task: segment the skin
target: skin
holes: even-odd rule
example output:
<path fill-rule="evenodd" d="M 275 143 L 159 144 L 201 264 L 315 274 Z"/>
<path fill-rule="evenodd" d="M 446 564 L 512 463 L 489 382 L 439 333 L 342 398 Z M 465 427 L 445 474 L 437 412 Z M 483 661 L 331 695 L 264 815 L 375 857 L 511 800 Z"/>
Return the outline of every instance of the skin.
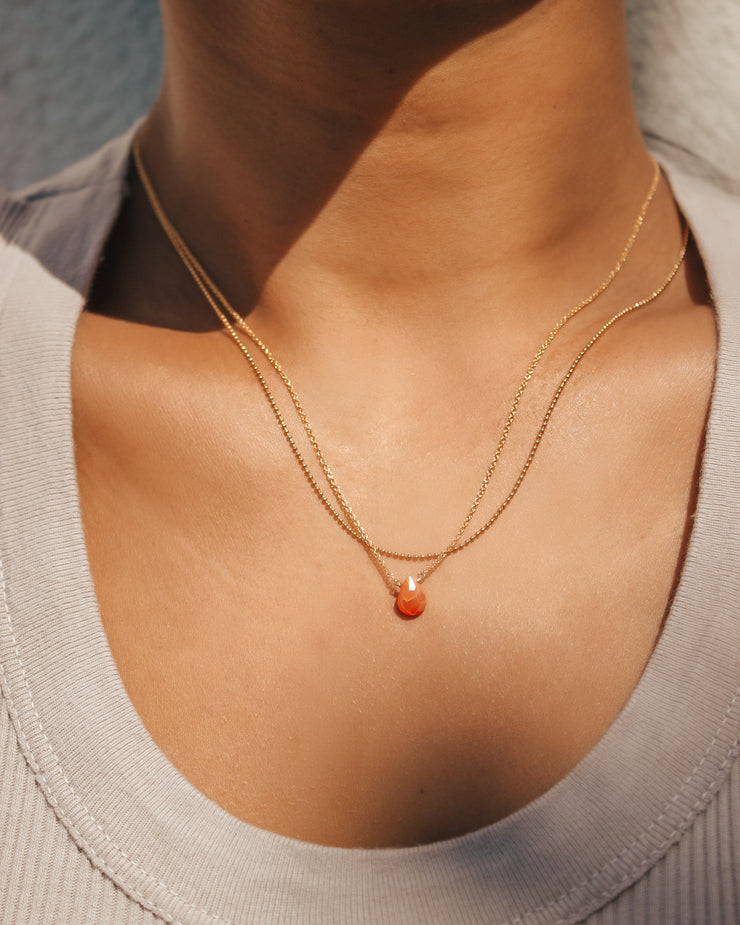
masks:
<path fill-rule="evenodd" d="M 597 743 L 630 697 L 657 642 L 677 584 L 689 535 L 716 354 L 716 330 L 701 262 L 694 248 L 671 288 L 650 306 L 616 325 L 590 352 L 563 393 L 532 467 L 511 506 L 484 538 L 445 562 L 426 585 L 430 604 L 420 620 L 402 621 L 367 555 L 332 522 L 309 489 L 255 380 L 163 236 L 134 175 L 80 323 L 72 361 L 76 451 L 83 521 L 104 626 L 126 690 L 158 746 L 194 785 L 237 817 L 283 835 L 343 847 L 402 846 L 452 837 L 500 820 L 552 787 Z M 545 0 L 526 3 L 327 0 L 302 5 L 284 0 L 164 0 L 167 61 L 162 91 L 141 132 L 143 156 L 168 213 L 200 259 L 288 370 L 344 491 L 370 534 L 391 547 L 424 551 L 445 546 L 472 501 L 527 366 L 550 328 L 605 277 L 626 241 L 653 174 L 632 107 L 621 1 Z M 530 381 L 482 511 L 493 512 L 514 483 L 557 385 L 580 348 L 610 316 L 663 282 L 680 249 L 681 222 L 664 180 L 633 253 L 614 285 L 559 333 Z"/>

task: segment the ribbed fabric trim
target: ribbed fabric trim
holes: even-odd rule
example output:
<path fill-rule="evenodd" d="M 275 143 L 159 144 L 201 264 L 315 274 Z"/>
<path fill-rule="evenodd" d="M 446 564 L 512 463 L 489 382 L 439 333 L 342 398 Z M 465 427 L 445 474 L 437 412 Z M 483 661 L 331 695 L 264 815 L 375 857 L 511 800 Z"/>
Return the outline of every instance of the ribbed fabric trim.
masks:
<path fill-rule="evenodd" d="M 82 851 L 129 896 L 167 921 L 189 923 L 395 923 L 546 925 L 579 921 L 624 891 L 667 853 L 716 795 L 737 757 L 739 718 L 740 497 L 735 468 L 740 457 L 740 274 L 727 237 L 740 231 L 740 203 L 673 170 L 670 179 L 694 229 L 708 267 L 718 313 L 720 345 L 695 522 L 679 585 L 662 637 L 630 701 L 601 741 L 563 781 L 514 816 L 465 837 L 416 848 L 369 851 L 326 848 L 274 835 L 235 819 L 191 787 L 151 740 L 127 696 L 107 644 L 89 572 L 79 510 L 71 426 L 70 361 L 83 290 L 119 207 L 131 133 L 86 165 L 91 187 L 73 170 L 54 192 L 25 201 L 33 214 L 2 258 L 10 277 L 0 313 L 0 543 L 8 589 L 0 608 L 0 680 L 23 752 L 49 802 Z M 28 326 L 25 313 L 32 297 L 35 322 Z M 70 236 L 69 231 L 85 221 L 85 233 Z M 64 266 L 54 274 L 62 248 Z"/>

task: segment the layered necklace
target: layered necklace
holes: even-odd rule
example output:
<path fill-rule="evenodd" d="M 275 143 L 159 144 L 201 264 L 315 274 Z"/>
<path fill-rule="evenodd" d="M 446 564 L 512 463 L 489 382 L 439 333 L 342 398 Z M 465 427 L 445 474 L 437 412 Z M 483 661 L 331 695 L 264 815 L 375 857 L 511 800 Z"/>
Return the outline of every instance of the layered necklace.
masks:
<path fill-rule="evenodd" d="M 320 445 L 293 384 L 274 355 L 231 304 L 187 245 L 166 214 L 143 163 L 138 135 L 133 144 L 134 161 L 149 202 L 162 228 L 199 289 L 250 366 L 261 387 L 293 455 L 323 506 L 345 533 L 364 548 L 393 596 L 400 616 L 414 619 L 425 610 L 427 598 L 422 586 L 449 556 L 465 548 L 487 532 L 511 502 L 528 472 L 560 396 L 581 360 L 603 334 L 620 320 L 657 299 L 676 277 L 687 252 L 689 229 L 685 222 L 681 249 L 676 260 L 661 285 L 647 296 L 622 309 L 601 327 L 576 356 L 556 389 L 522 468 L 507 496 L 490 517 L 474 530 L 468 530 L 489 486 L 524 393 L 541 358 L 564 325 L 603 294 L 622 270 L 644 224 L 647 213 L 659 186 L 660 168 L 653 159 L 654 172 L 651 184 L 628 239 L 611 271 L 593 292 L 561 318 L 537 350 L 518 388 L 496 449 L 468 511 L 449 543 L 435 552 L 411 553 L 389 549 L 370 538 L 342 491 Z M 294 407 L 334 501 L 320 485 L 299 448 L 275 396 L 242 335 L 255 346 L 279 377 Z M 415 576 L 406 571 L 403 579 L 395 576 L 387 560 L 425 563 Z"/>

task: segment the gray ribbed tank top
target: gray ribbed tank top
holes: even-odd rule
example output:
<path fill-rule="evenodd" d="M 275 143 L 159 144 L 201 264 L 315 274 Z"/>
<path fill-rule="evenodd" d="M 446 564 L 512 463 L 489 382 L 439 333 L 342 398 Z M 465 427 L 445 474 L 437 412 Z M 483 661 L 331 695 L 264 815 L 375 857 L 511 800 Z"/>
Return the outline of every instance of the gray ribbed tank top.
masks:
<path fill-rule="evenodd" d="M 507 819 L 460 838 L 413 848 L 368 850 L 327 848 L 275 835 L 240 821 L 203 796 L 174 767 L 149 736 L 125 691 L 105 636 L 93 588 L 81 525 L 71 426 L 70 357 L 77 319 L 103 243 L 120 207 L 131 139 L 130 132 L 88 160 L 24 194 L 0 200 L 0 680 L 0 922 L 4 925 L 139 925 L 150 922 L 304 925 L 550 925 L 585 921 L 593 925 L 737 925 L 740 921 L 740 767 L 737 760 L 740 720 L 740 201 L 668 166 L 673 189 L 692 226 L 708 270 L 719 328 L 719 350 L 694 525 L 680 580 L 662 636 L 631 699 L 596 747 L 554 788 Z"/>

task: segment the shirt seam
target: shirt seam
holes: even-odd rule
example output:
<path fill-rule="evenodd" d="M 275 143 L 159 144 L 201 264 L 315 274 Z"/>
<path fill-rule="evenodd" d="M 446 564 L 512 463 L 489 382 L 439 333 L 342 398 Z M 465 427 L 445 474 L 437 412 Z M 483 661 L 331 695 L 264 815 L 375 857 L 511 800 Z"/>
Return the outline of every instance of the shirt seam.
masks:
<path fill-rule="evenodd" d="M 83 192 L 87 190 L 98 189 L 111 185 L 119 185 L 125 181 L 120 176 L 114 176 L 103 180 L 83 183 L 79 185 L 66 188 L 48 189 L 21 195 L 17 197 L 10 196 L 12 202 L 14 198 L 16 202 L 32 204 L 45 200 L 72 194 Z"/>
<path fill-rule="evenodd" d="M 0 680 L 7 689 L 5 696 L 22 752 L 56 815 L 69 831 L 74 841 L 84 849 L 102 871 L 128 895 L 145 908 L 174 925 L 185 925 L 123 880 L 81 833 L 59 802 L 35 755 L 12 695 L 12 686 L 0 659 Z M 31 712 L 54 766 L 68 787 L 69 795 L 79 806 L 89 821 L 132 868 L 163 889 L 175 900 L 194 913 L 205 917 L 216 925 L 237 925 L 232 921 L 218 916 L 193 904 L 134 862 L 103 828 L 73 788 L 45 731 L 35 704 L 15 633 L 7 597 L 4 567 L 0 556 L 0 605 L 9 629 L 16 660 Z M 611 888 L 596 895 L 601 905 L 618 895 L 653 866 L 672 843 L 686 831 L 720 789 L 726 775 L 722 774 L 740 752 L 740 740 L 736 739 L 714 775 L 711 783 L 692 804 L 691 811 L 651 853 L 627 872 Z M 658 816 L 629 844 L 585 880 L 544 904 L 501 925 L 518 925 L 570 898 L 575 893 L 585 888 L 644 840 L 688 788 L 718 742 L 724 727 L 730 719 L 733 708 L 740 698 L 740 686 L 735 692 L 716 731 L 701 760 L 685 779 L 681 787 L 665 805 Z M 556 925 L 564 925 L 573 919 L 558 919 Z"/>
<path fill-rule="evenodd" d="M 149 911 L 153 912 L 174 925 L 185 925 L 159 907 L 130 885 L 117 882 L 115 872 L 83 835 L 59 802 L 52 787 L 38 762 L 12 694 L 12 685 L 0 659 L 0 680 L 7 689 L 4 693 L 11 720 L 18 736 L 21 750 L 56 815 L 70 832 L 76 844 L 80 845 L 98 864 L 99 868 L 132 898 Z M 47 747 L 54 766 L 66 784 L 70 795 L 78 804 L 89 821 L 134 869 L 161 887 L 176 900 L 184 904 L 193 911 L 206 917 L 219 925 L 237 925 L 232 922 L 213 915 L 189 902 L 133 861 L 102 827 L 77 793 L 68 778 L 42 724 L 31 690 L 14 630 L 8 602 L 4 566 L 0 556 L 0 606 L 7 622 L 18 668 L 27 696 L 27 700 L 38 731 Z"/>

